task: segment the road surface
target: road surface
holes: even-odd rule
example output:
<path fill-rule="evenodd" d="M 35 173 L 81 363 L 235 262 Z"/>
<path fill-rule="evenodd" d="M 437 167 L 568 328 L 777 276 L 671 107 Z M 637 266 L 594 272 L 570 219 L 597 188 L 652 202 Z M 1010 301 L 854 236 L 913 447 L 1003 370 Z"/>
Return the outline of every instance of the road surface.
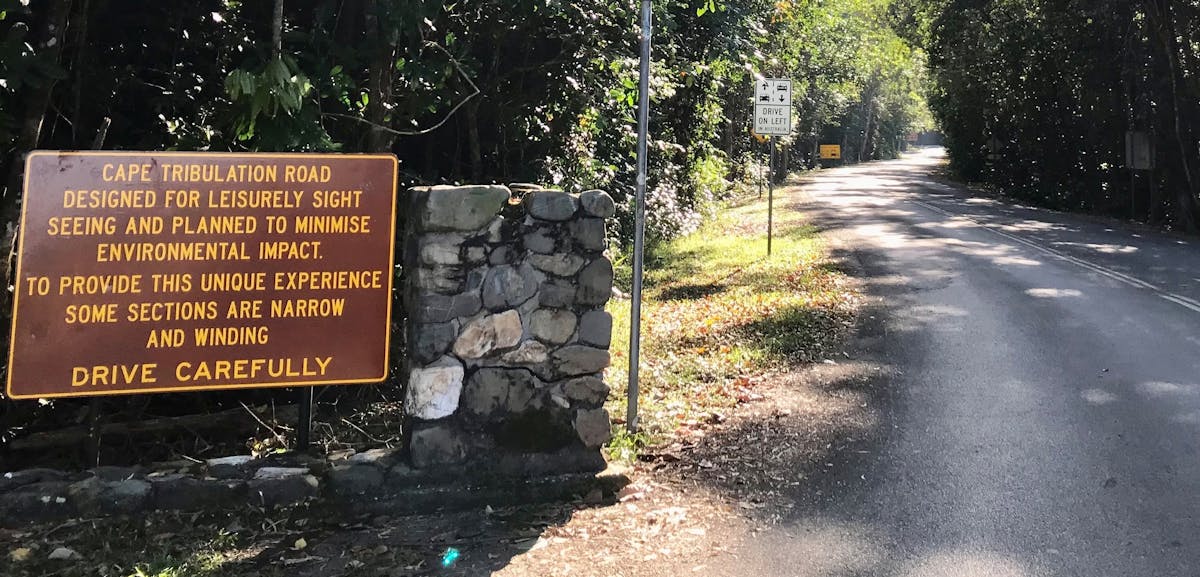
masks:
<path fill-rule="evenodd" d="M 866 352 L 891 370 L 878 401 L 881 422 L 870 443 L 831 456 L 831 472 L 808 487 L 791 517 L 738 550 L 739 574 L 791 576 L 1012 577 L 1041 576 L 1200 576 L 1200 242 L 972 197 L 930 178 L 941 151 L 928 151 L 902 160 L 824 171 L 807 186 L 806 210 L 861 267 L 868 292 L 880 299 L 880 344 Z"/>

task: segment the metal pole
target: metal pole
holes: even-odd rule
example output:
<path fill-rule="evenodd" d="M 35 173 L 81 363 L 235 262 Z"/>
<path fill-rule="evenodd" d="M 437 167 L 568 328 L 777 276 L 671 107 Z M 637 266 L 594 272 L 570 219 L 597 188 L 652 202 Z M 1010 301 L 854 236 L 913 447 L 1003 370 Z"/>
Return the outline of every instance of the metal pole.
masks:
<path fill-rule="evenodd" d="M 768 170 L 768 222 L 767 253 L 769 257 L 772 253 L 773 225 L 773 189 L 775 150 L 775 136 L 770 136 L 770 158 Z"/>
<path fill-rule="evenodd" d="M 648 158 L 649 82 L 651 59 L 652 14 L 651 0 L 642 0 L 641 10 L 642 28 L 640 43 L 640 68 L 637 155 L 638 170 L 636 187 L 634 237 L 633 276 L 631 312 L 631 325 L 629 379 L 627 393 L 627 405 L 626 426 L 630 434 L 638 430 L 638 411 L 641 307 L 642 301 L 645 201 L 647 182 Z"/>
<path fill-rule="evenodd" d="M 310 434 L 311 428 L 314 387 L 301 387 L 300 392 L 299 414 L 297 430 L 297 451 L 305 451 L 309 448 L 310 442 Z"/>

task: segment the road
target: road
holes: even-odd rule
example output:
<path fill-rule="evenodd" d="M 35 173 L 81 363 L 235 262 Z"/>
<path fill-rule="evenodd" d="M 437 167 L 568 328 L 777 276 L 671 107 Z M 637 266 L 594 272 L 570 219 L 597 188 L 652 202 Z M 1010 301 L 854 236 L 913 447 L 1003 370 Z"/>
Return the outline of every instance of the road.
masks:
<path fill-rule="evenodd" d="M 1014 577 L 1039 576 L 1194 576 L 1200 574 L 1200 247 L 1196 241 L 974 197 L 932 179 L 941 151 L 927 151 L 901 160 L 823 171 L 808 184 L 805 210 L 826 230 L 836 248 L 859 264 L 868 292 L 880 302 L 877 343 L 859 352 L 890 370 L 876 401 L 880 424 L 870 442 L 831 456 L 832 471 L 798 496 L 794 515 L 738 550 L 739 574 L 791 576 Z"/>

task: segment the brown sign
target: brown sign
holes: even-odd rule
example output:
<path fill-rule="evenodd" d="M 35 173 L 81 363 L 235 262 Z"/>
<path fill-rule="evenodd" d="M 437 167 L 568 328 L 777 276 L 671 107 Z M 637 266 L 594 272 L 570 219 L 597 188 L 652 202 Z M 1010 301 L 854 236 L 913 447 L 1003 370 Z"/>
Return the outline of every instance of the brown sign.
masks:
<path fill-rule="evenodd" d="M 259 387 L 380 382 L 387 376 L 396 196 L 396 158 L 389 155 L 53 152 L 39 151 L 27 157 L 7 388 L 11 398 L 38 398 Z"/>

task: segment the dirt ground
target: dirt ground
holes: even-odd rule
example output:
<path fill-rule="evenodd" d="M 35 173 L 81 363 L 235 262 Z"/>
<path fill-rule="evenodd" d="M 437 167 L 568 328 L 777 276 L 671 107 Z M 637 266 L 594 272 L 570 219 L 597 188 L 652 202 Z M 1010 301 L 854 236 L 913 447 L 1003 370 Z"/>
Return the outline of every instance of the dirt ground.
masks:
<path fill-rule="evenodd" d="M 146 575 L 172 577 L 187 575 L 294 575 L 298 576 L 387 575 L 611 576 L 724 575 L 736 570 L 739 546 L 765 527 L 788 520 L 798 499 L 819 495 L 826 455 L 851 449 L 879 424 L 871 403 L 877 367 L 849 361 L 845 356 L 789 373 L 767 375 L 754 385 L 755 395 L 727 415 L 714 415 L 667 445 L 647 451 L 629 472 L 634 481 L 613 500 L 591 495 L 572 503 L 413 517 L 367 516 L 345 518 L 332 511 L 301 508 L 284 512 L 245 511 L 238 514 L 156 514 L 136 519 L 83 520 L 0 532 L 0 575 Z"/>

